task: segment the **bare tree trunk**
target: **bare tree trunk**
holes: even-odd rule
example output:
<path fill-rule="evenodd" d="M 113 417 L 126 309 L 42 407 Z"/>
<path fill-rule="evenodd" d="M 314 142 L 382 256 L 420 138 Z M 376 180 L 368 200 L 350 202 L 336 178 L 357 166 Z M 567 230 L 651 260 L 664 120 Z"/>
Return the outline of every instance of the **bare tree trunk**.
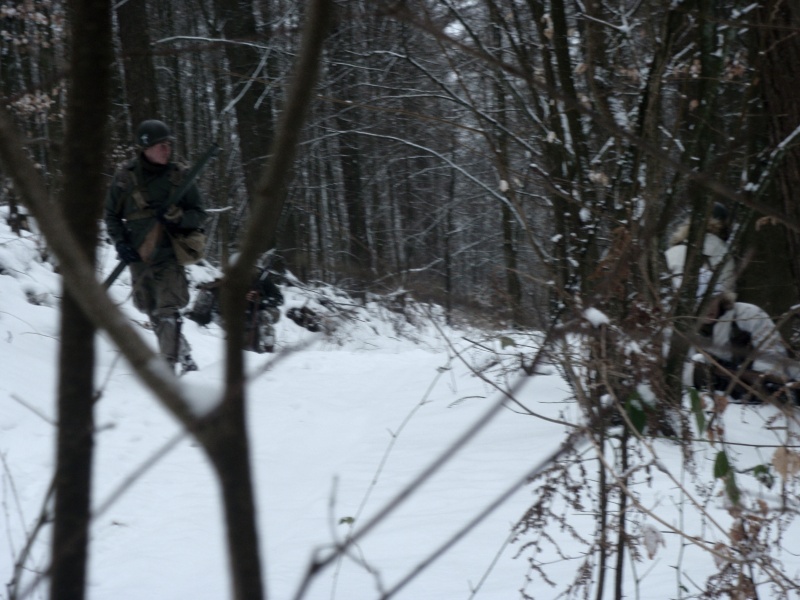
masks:
<path fill-rule="evenodd" d="M 624 578 L 625 553 L 628 543 L 628 539 L 626 513 L 628 505 L 628 495 L 624 493 L 619 493 L 620 503 L 618 513 L 619 525 L 617 533 L 615 578 L 614 585 L 614 600 L 621 600 L 625 597 Z M 629 466 L 628 445 L 628 441 L 630 437 L 630 433 L 629 428 L 625 427 L 620 439 L 620 450 L 619 448 L 620 459 L 619 472 L 623 474 L 623 484 L 628 484 L 627 478 L 624 474 L 628 473 Z"/>
<path fill-rule="evenodd" d="M 243 326 L 239 335 L 232 328 L 228 337 L 228 393 L 217 419 L 210 423 L 202 437 L 206 451 L 215 468 L 222 494 L 232 578 L 234 600 L 260 600 L 267 597 L 262 575 L 254 492 L 245 409 L 244 377 L 237 377 L 237 372 L 243 372 L 243 359 L 240 342 L 244 336 Z M 244 315 L 244 298 L 247 288 L 236 286 L 236 290 L 241 292 L 242 304 L 240 314 Z"/>
<path fill-rule="evenodd" d="M 343 195 L 348 219 L 347 249 L 349 253 L 349 259 L 345 269 L 353 279 L 354 290 L 358 292 L 364 291 L 370 270 L 371 252 L 367 229 L 368 229 L 365 192 L 363 188 L 363 160 L 357 131 L 360 121 L 359 112 L 355 106 L 345 106 L 336 113 L 334 120 L 338 131 L 339 155 L 339 162 L 342 174 Z M 337 44 L 333 51 L 334 59 L 331 63 L 332 79 L 337 81 L 335 95 L 350 104 L 357 104 L 357 75 L 349 59 L 355 43 L 352 27 L 358 8 L 348 5 L 346 12 L 338 22 L 338 27 L 336 32 Z"/>
<path fill-rule="evenodd" d="M 86 577 L 94 426 L 93 417 L 94 391 L 95 327 L 74 299 L 70 291 L 65 288 L 61 314 L 61 340 L 59 360 L 57 460 L 55 486 L 55 507 L 50 600 L 77 600 L 84 597 Z M 72 29 L 71 84 L 69 89 L 64 160 L 65 181 L 62 202 L 68 223 L 88 260 L 93 263 L 104 189 L 101 169 L 106 141 L 105 119 L 97 117 L 109 114 L 112 53 L 111 9 L 107 0 L 75 0 L 70 4 Z"/>
<path fill-rule="evenodd" d="M 367 231 L 366 205 L 362 185 L 361 158 L 356 134 L 346 132 L 348 128 L 353 126 L 341 117 L 337 119 L 339 131 L 340 151 L 344 190 L 344 197 L 347 210 L 349 229 L 348 241 L 349 253 L 349 271 L 355 282 L 355 291 L 363 291 L 367 281 L 367 276 L 370 266 L 370 252 Z"/>
<path fill-rule="evenodd" d="M 454 224 L 453 226 L 453 215 L 455 200 L 455 192 L 456 174 L 451 172 L 448 188 L 447 201 L 447 205 L 443 236 L 444 254 L 443 258 L 444 298 L 447 323 L 452 325 L 453 317 L 453 284 L 454 272 L 452 252 Z"/>
<path fill-rule="evenodd" d="M 299 136 L 317 78 L 323 41 L 333 12 L 333 3 L 329 0 L 315 0 L 309 8 L 301 53 L 294 71 L 294 79 L 271 152 L 269 161 L 253 198 L 252 216 L 240 248 L 240 258 L 227 272 L 228 284 L 223 287 L 222 304 L 225 321 L 228 325 L 226 349 L 226 395 L 214 423 L 199 433 L 220 480 L 224 503 L 235 600 L 259 600 L 264 597 L 257 527 L 245 405 L 246 382 L 241 341 L 244 336 L 245 296 L 252 276 L 251 269 L 257 257 L 267 249 L 270 240 L 274 239 L 292 171 Z"/>
<path fill-rule="evenodd" d="M 517 250 L 514 238 L 515 224 L 515 217 L 510 205 L 514 198 L 514 194 L 510 186 L 513 184 L 511 173 L 508 132 L 509 122 L 507 111 L 506 92 L 500 80 L 496 78 L 493 84 L 494 100 L 496 104 L 497 121 L 499 125 L 497 136 L 497 165 L 500 177 L 506 183 L 503 192 L 507 200 L 501 204 L 502 238 L 507 300 L 510 311 L 511 325 L 517 327 L 522 325 L 524 320 L 522 315 L 521 304 L 522 296 L 517 257 Z M 490 8 L 491 19 L 494 24 L 494 44 L 499 50 L 502 46 L 503 42 L 500 25 L 500 18 L 497 12 L 497 7 L 492 4 Z"/>
<path fill-rule="evenodd" d="M 253 2 L 245 0 L 215 0 L 214 5 L 225 39 L 231 42 L 223 46 L 230 70 L 228 78 L 231 85 L 231 96 L 238 99 L 235 105 L 235 110 L 246 190 L 250 199 L 254 196 L 262 167 L 274 137 L 273 93 L 265 91 L 267 87 L 275 83 L 270 76 L 275 57 L 269 55 L 270 36 L 269 25 L 265 26 L 262 31 L 258 30 L 254 12 Z M 260 11 L 268 10 L 268 3 L 261 3 Z M 263 19 L 269 22 L 269 14 L 263 14 Z M 254 47 L 256 40 L 262 48 Z"/>
<path fill-rule="evenodd" d="M 608 505 L 612 487 L 607 483 L 607 473 L 603 462 L 598 460 L 598 526 L 597 530 L 598 558 L 594 600 L 602 600 L 604 593 L 608 559 L 609 530 L 608 523 L 609 514 Z M 606 431 L 603 427 L 598 430 L 598 452 L 604 453 L 606 448 Z"/>
<path fill-rule="evenodd" d="M 765 130 L 770 148 L 779 148 L 800 123 L 800 101 L 795 91 L 800 83 L 800 7 L 789 0 L 767 0 L 759 9 L 760 25 L 757 29 L 757 51 L 762 60 L 760 70 L 760 88 L 766 116 Z M 743 273 L 739 287 L 741 299 L 760 305 L 769 313 L 776 316 L 788 310 L 800 301 L 800 235 L 782 226 L 768 226 L 750 232 L 746 239 L 749 249 L 753 251 L 752 260 Z M 796 197 L 800 184 L 800 145 L 791 144 L 778 168 L 772 192 L 764 198 L 765 203 L 787 216 L 796 223 L 800 221 L 800 209 Z"/>
<path fill-rule="evenodd" d="M 131 0 L 119 3 L 117 10 L 118 32 L 121 49 L 121 57 L 124 71 L 125 91 L 132 127 L 136 128 L 139 123 L 149 118 L 161 118 L 156 75 L 152 56 L 151 43 L 147 18 L 147 0 Z"/>

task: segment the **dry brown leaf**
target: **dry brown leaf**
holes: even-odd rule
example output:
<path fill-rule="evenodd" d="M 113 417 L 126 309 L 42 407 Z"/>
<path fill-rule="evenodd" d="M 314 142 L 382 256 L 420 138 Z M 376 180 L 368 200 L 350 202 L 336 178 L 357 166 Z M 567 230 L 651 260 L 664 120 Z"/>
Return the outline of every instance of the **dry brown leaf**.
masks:
<path fill-rule="evenodd" d="M 747 538 L 746 536 L 743 525 L 741 521 L 736 521 L 732 527 L 730 533 L 730 538 L 736 542 L 740 542 Z"/>
<path fill-rule="evenodd" d="M 786 447 L 782 447 L 777 449 L 772 459 L 772 464 L 778 473 L 785 479 L 800 472 L 800 455 Z"/>
<path fill-rule="evenodd" d="M 723 556 L 727 554 L 727 546 L 721 543 L 717 543 L 714 547 L 715 552 L 713 556 L 714 561 L 718 569 L 721 569 L 727 566 L 729 561 Z"/>
<path fill-rule="evenodd" d="M 726 409 L 729 406 L 730 400 L 728 396 L 724 394 L 715 394 L 713 397 L 714 400 L 715 410 L 718 414 L 722 414 Z"/>

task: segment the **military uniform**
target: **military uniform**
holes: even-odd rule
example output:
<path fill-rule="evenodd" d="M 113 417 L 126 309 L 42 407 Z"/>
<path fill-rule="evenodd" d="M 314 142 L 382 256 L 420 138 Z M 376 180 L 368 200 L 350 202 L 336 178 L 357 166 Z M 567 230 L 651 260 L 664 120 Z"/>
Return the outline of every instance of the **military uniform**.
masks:
<path fill-rule="evenodd" d="M 197 369 L 190 357 L 188 344 L 180 332 L 180 309 L 187 305 L 189 300 L 188 283 L 184 267 L 179 264 L 167 231 L 185 232 L 200 229 L 206 218 L 198 189 L 193 184 L 168 212 L 170 197 L 181 183 L 186 169 L 171 161 L 164 165 L 152 163 L 142 151 L 136 158 L 125 163 L 116 173 L 109 189 L 105 207 L 105 221 L 109 235 L 116 245 L 121 258 L 127 262 L 132 274 L 134 306 L 148 315 L 158 339 L 160 352 L 172 366 L 181 361 L 185 370 Z M 156 123 L 155 134 L 165 133 L 170 140 L 169 130 L 159 121 L 147 121 L 140 126 L 139 141 L 143 148 L 163 141 L 168 138 L 152 135 L 154 129 L 147 130 L 146 123 Z M 156 227 L 159 235 L 152 235 Z"/>
<path fill-rule="evenodd" d="M 272 280 L 270 273 L 267 269 L 262 269 L 256 274 L 248 290 L 255 293 L 254 299 L 248 302 L 245 317 L 245 337 L 243 341 L 243 349 L 259 353 L 274 352 L 275 334 L 274 324 L 280 319 L 281 313 L 279 307 L 285 301 L 279 287 Z M 222 326 L 220 302 L 220 289 L 223 284 L 223 278 L 199 285 L 198 293 L 192 308 L 187 314 L 190 319 L 204 326 L 213 321 Z"/>

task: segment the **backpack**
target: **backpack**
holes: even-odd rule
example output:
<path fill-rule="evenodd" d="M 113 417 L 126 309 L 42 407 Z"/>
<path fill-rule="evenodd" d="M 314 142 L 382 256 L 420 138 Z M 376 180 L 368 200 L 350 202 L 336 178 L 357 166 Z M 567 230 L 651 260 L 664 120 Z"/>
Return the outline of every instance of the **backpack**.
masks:
<path fill-rule="evenodd" d="M 202 326 L 208 325 L 213 319 L 213 312 L 218 309 L 218 297 L 217 299 L 218 290 L 221 280 L 217 279 L 213 281 L 197 285 L 199 291 L 191 308 L 186 314 L 187 317 Z"/>

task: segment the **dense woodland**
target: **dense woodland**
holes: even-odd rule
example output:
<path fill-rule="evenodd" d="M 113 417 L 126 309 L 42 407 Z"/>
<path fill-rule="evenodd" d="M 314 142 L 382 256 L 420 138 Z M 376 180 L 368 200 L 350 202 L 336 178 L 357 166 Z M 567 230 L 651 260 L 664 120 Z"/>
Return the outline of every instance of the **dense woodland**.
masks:
<path fill-rule="evenodd" d="M 797 100 L 792 92 L 797 52 L 796 21 L 788 2 L 636 2 L 612 7 L 600 2 L 352 2 L 341 2 L 325 47 L 318 83 L 275 240 L 269 240 L 301 279 L 332 281 L 354 291 L 384 292 L 405 289 L 452 306 L 478 306 L 518 325 L 546 324 L 550 308 L 575 292 L 598 295 L 597 262 L 625 231 L 641 260 L 631 277 L 615 277 L 651 296 L 659 295 L 660 255 L 671 226 L 689 212 L 701 218 L 712 201 L 722 201 L 735 211 L 748 242 L 736 246 L 739 253 L 756 251 L 743 266 L 744 293 L 776 315 L 796 303 L 798 290 L 787 250 L 797 243 L 785 224 L 760 235 L 747 225 L 763 214 L 797 218 L 788 194 L 798 170 L 792 136 L 798 122 Z M 140 121 L 157 116 L 175 127 L 180 155 L 190 162 L 217 140 L 224 153 L 202 181 L 209 207 L 233 207 L 225 230 L 217 217 L 211 224 L 211 260 L 220 259 L 222 246 L 235 247 L 285 102 L 306 6 L 294 1 L 218 2 L 209 3 L 121 2 L 115 7 L 112 103 L 104 175 L 132 153 L 133 132 Z M 60 186 L 67 84 L 68 7 L 62 2 L 17 2 L 3 5 L 2 92 L 7 107 L 30 142 L 28 149 L 53 190 Z M 6 176 L 2 201 L 16 201 Z"/>
<path fill-rule="evenodd" d="M 624 403 L 646 379 L 662 402 L 650 419 L 653 431 L 663 431 L 664 412 L 681 403 L 680 370 L 692 337 L 700 304 L 690 282 L 675 294 L 666 280 L 663 253 L 674 226 L 691 216 L 691 240 L 699 242 L 715 201 L 727 206 L 737 225 L 729 242 L 738 266 L 739 299 L 764 307 L 794 342 L 800 293 L 800 207 L 792 193 L 800 186 L 800 8 L 791 0 L 640 0 L 624 2 L 545 0 L 350 0 L 307 2 L 295 0 L 123 0 L 112 5 L 101 0 L 0 2 L 0 93 L 3 111 L 0 202 L 16 207 L 20 221 L 37 211 L 31 197 L 59 198 L 86 254 L 104 234 L 92 225 L 116 164 L 133 154 L 133 134 L 140 120 L 159 117 L 175 129 L 178 153 L 190 163 L 216 141 L 223 150 L 200 179 L 207 206 L 218 209 L 208 224 L 210 261 L 218 265 L 234 249 L 251 258 L 273 247 L 302 281 L 334 283 L 358 298 L 407 296 L 444 305 L 452 317 L 470 315 L 522 331 L 536 328 L 552 339 L 581 329 L 580 311 L 595 306 L 615 324 L 588 341 L 579 368 L 564 357 L 562 367 L 589 416 L 601 395 L 610 393 Z M 643 349 L 643 360 L 631 359 L 621 348 L 632 339 Z M 40 184 L 25 184 L 20 160 L 28 160 Z M 533 371 L 538 357 L 521 354 L 522 367 Z M 54 251 L 64 267 L 69 259 L 43 242 L 43 257 Z M 699 253 L 687 264 L 687 276 L 701 268 Z M 242 368 L 232 357 L 231 383 Z M 71 309 L 80 315 L 84 300 L 78 297 Z M 245 567 L 236 577 L 258 577 Z M 318 34 L 317 55 L 307 48 Z"/>

